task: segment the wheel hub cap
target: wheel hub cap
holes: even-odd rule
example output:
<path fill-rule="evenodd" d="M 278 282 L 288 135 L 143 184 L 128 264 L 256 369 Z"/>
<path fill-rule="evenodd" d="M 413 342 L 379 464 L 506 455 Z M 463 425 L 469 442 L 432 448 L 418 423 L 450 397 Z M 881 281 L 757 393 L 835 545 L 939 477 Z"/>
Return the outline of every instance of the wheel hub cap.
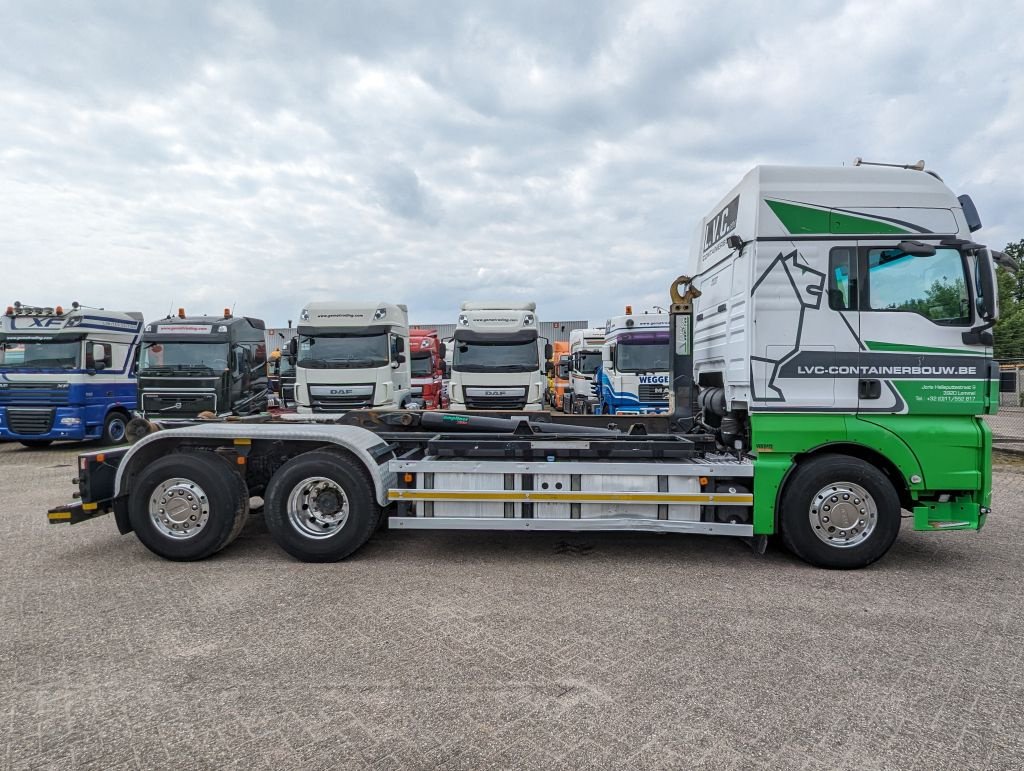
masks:
<path fill-rule="evenodd" d="M 862 543 L 870 537 L 877 524 L 877 505 L 866 489 L 859 484 L 848 482 L 837 482 L 824 487 L 815 494 L 809 508 L 809 521 L 813 532 L 821 541 L 835 548 L 849 548 Z"/>
<path fill-rule="evenodd" d="M 313 477 L 303 480 L 294 486 L 288 497 L 287 504 L 287 515 L 292 526 L 303 536 L 316 539 L 328 538 L 342 529 L 347 521 L 350 509 L 347 496 L 343 488 L 334 481 L 324 477 Z"/>
<path fill-rule="evenodd" d="M 193 481 L 185 478 L 173 478 L 164 481 L 156 487 L 149 500 L 149 513 L 151 521 L 160 532 L 166 536 L 177 539 L 186 539 L 196 536 L 208 523 L 210 511 L 209 501 L 203 488 Z"/>

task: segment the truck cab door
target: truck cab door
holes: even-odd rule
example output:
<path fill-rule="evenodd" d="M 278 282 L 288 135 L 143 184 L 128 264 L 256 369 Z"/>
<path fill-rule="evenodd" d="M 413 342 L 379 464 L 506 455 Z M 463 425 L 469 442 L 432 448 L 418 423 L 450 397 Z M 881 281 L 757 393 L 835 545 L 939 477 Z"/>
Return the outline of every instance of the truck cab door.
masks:
<path fill-rule="evenodd" d="M 860 413 L 906 413 L 916 415 L 981 414 L 985 411 L 986 383 L 991 348 L 979 342 L 970 345 L 964 333 L 982 322 L 978 309 L 977 265 L 974 257 L 934 243 L 861 241 L 858 245 L 858 266 L 860 279 L 856 297 L 859 305 L 861 357 L 857 376 Z"/>

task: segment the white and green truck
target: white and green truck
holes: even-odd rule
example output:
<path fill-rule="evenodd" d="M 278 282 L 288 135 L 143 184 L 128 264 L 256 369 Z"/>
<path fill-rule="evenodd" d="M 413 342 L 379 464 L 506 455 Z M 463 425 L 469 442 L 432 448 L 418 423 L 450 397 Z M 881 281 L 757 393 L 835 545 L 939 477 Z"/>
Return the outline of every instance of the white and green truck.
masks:
<path fill-rule="evenodd" d="M 79 501 L 49 511 L 51 523 L 75 523 L 112 511 L 122 534 L 132 531 L 154 552 L 170 559 L 195 560 L 218 552 L 238 534 L 249 512 L 249 496 L 261 496 L 270 535 L 290 554 L 307 561 L 337 561 L 359 548 L 385 519 L 391 528 L 657 532 L 737 536 L 762 549 L 768 535 L 779 534 L 790 549 L 811 564 L 833 568 L 861 568 L 885 554 L 897 536 L 905 510 L 915 531 L 978 530 L 990 512 L 990 434 L 981 416 L 997 409 L 999 376 L 990 354 L 996 309 L 993 253 L 972 239 L 980 223 L 969 197 L 956 197 L 936 176 L 918 169 L 857 166 L 842 168 L 756 167 L 701 221 L 686 274 L 673 283 L 670 319 L 670 412 L 665 415 L 523 415 L 503 418 L 469 413 L 352 411 L 333 424 L 219 423 L 152 432 L 126 450 L 83 454 L 78 461 Z"/>

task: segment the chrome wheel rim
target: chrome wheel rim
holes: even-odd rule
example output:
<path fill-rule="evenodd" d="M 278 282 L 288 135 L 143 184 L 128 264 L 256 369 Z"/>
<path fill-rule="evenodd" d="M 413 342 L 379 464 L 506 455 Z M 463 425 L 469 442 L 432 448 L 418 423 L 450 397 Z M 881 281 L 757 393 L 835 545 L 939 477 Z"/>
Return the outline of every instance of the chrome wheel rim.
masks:
<path fill-rule="evenodd" d="M 824 487 L 815 494 L 809 508 L 809 520 L 812 531 L 819 540 L 833 548 L 850 548 L 858 545 L 869 539 L 877 526 L 878 512 L 876 502 L 865 488 L 855 483 L 840 481 Z"/>
<path fill-rule="evenodd" d="M 160 533 L 172 539 L 183 540 L 195 537 L 204 530 L 209 521 L 210 507 L 207 495 L 201 486 L 189 479 L 176 477 L 164 481 L 156 487 L 149 500 L 149 515 L 153 524 Z"/>
<path fill-rule="evenodd" d="M 289 521 L 295 530 L 305 537 L 316 539 L 330 538 L 344 527 L 349 516 L 350 506 L 345 490 L 334 480 L 319 476 L 305 479 L 293 486 L 287 500 L 287 513 Z"/>

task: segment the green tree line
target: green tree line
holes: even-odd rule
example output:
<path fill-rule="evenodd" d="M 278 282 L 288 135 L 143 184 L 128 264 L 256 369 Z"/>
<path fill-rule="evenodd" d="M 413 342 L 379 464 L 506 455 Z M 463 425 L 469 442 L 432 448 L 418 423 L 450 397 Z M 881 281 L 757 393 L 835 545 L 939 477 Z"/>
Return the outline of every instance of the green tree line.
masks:
<path fill-rule="evenodd" d="M 1014 260 L 1017 266 L 1016 275 L 1004 269 L 997 269 L 997 276 L 999 295 L 1000 318 L 994 329 L 994 353 L 997 360 L 1006 362 L 1024 360 L 1024 239 L 1007 244 L 1003 251 Z"/>

